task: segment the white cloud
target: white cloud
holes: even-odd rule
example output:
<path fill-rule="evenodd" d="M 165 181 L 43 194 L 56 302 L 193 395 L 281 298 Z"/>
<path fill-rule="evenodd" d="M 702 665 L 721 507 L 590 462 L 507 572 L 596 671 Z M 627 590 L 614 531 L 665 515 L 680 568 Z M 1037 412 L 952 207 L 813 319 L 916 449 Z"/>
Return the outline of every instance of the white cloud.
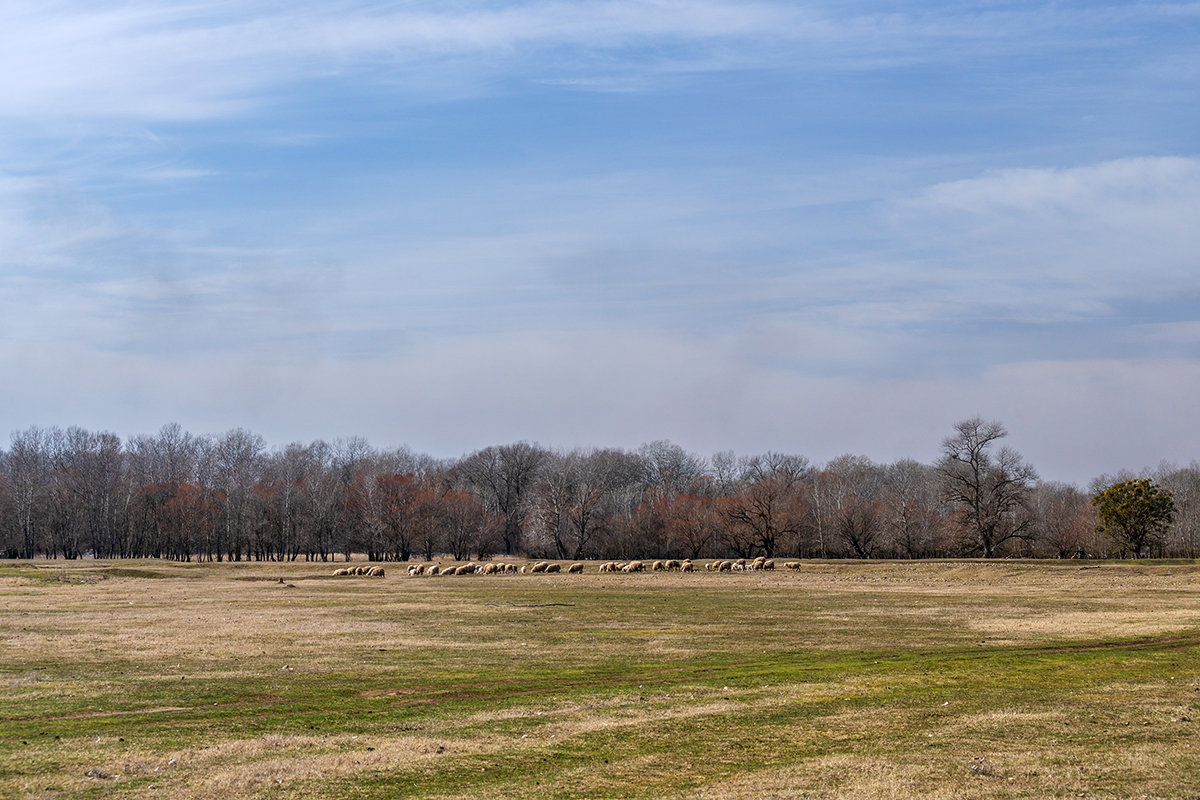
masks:
<path fill-rule="evenodd" d="M 333 77 L 351 71 L 368 80 L 373 71 L 417 67 L 432 60 L 488 55 L 493 75 L 498 65 L 527 60 L 533 52 L 560 47 L 595 49 L 623 48 L 654 40 L 703 42 L 823 36 L 830 26 L 787 6 L 696 0 L 667 2 L 529 3 L 497 8 L 490 4 L 391 8 L 351 3 L 292 4 L 283 12 L 274 4 L 131 2 L 112 9 L 72 3 L 10 3 L 0 25 L 0 117 L 190 120 L 241 113 L 261 94 L 291 83 Z"/>
<path fill-rule="evenodd" d="M 1181 157 L 1141 157 L 1061 169 L 1004 169 L 980 177 L 937 184 L 918 197 L 916 202 L 931 208 L 987 216 L 1010 214 L 1050 217 L 1052 221 L 1081 219 L 1091 223 L 1145 224 L 1160 220 L 1169 227 L 1176 227 L 1185 219 L 1192 219 L 1200 200 L 1200 159 Z"/>
<path fill-rule="evenodd" d="M 1180 157 L 1124 159 L 1065 169 L 1009 169 L 974 178 L 938 184 L 890 208 L 890 220 L 901 241 L 920 253 L 924 263 L 946 275 L 952 296 L 1011 319 L 1037 320 L 1076 319 L 1103 311 L 1116 301 L 1161 300 L 1200 293 L 1200 227 L 1200 159 Z"/>
<path fill-rule="evenodd" d="M 1197 14 L 1193 6 L 1168 3 L 1099 13 L 1089 9 L 974 9 L 957 15 L 944 7 L 900 13 L 863 4 L 817 6 L 778 2 L 731 2 L 727 0 L 603 0 L 599 2 L 411 3 L 400 6 L 351 2 L 243 3 L 136 1 L 108 7 L 88 3 L 12 0 L 0 14 L 0 118 L 73 119 L 192 120 L 242 113 L 289 84 L 352 75 L 361 80 L 386 77 L 395 88 L 422 94 L 429 85 L 486 81 L 505 71 L 577 87 L 604 89 L 645 85 L 645 76 L 781 65 L 861 70 L 925 61 L 955 61 L 991 53 L 1008 57 L 1021 50 L 1073 46 L 1093 40 L 1112 46 L 1109 30 Z"/>

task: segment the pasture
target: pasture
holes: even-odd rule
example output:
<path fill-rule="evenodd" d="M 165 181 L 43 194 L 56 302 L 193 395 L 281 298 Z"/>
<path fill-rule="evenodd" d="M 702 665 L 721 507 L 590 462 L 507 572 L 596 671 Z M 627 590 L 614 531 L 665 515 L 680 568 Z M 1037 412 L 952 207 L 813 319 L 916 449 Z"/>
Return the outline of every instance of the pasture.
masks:
<path fill-rule="evenodd" d="M 799 571 L 602 574 L 592 562 L 583 574 L 410 577 L 396 564 L 381 578 L 331 576 L 335 565 L 37 561 L 0 564 L 0 797 L 29 798 L 729 798 L 1195 798 L 1200 792 L 1200 568 L 1190 563 L 804 562 Z"/>

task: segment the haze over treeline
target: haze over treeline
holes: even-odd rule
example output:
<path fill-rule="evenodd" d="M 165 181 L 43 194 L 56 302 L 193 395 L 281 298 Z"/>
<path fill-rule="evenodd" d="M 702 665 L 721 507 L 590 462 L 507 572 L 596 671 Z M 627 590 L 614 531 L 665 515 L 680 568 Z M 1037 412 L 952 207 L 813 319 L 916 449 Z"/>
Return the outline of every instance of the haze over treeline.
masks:
<path fill-rule="evenodd" d="M 718 557 L 922 558 L 959 556 L 1102 557 L 1136 555 L 1098 531 L 1090 500 L 1096 490 L 1133 473 L 1097 477 L 1087 492 L 1069 484 L 1041 480 L 1019 452 L 1004 445 L 1004 426 L 975 419 L 957 423 L 932 465 L 906 458 L 887 464 L 848 454 L 817 465 L 798 453 L 698 455 L 666 440 L 633 448 L 551 449 L 525 441 L 483 448 L 457 458 L 441 459 L 403 447 L 385 451 L 358 437 L 269 448 L 261 435 L 239 428 L 217 435 L 196 435 L 175 424 L 124 441 L 111 432 L 33 427 L 13 434 L 10 449 L 0 452 L 0 554 L 9 558 L 158 557 L 184 560 L 326 560 L 363 553 L 373 560 L 431 559 L 443 555 L 459 560 L 503 553 L 555 558 Z M 1168 532 L 1143 556 L 1200 557 L 1200 464 L 1166 466 L 1144 473 L 1174 494 L 1177 514 Z M 963 471 L 969 461 L 979 467 L 973 477 Z"/>

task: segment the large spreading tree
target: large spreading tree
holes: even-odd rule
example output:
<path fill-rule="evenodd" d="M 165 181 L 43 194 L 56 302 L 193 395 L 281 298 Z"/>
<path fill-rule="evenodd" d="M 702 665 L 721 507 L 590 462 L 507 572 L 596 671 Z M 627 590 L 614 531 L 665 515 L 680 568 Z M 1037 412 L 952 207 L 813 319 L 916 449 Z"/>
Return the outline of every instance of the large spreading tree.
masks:
<path fill-rule="evenodd" d="M 943 457 L 938 465 L 944 496 L 955 510 L 966 552 L 980 554 L 987 558 L 996 557 L 998 548 L 1013 540 L 1025 540 L 1031 538 L 1034 518 L 1029 509 L 1031 487 L 1037 479 L 1037 473 L 1015 450 L 995 445 L 1008 434 L 1002 423 L 975 418 L 956 423 L 955 434 L 942 441 Z"/>

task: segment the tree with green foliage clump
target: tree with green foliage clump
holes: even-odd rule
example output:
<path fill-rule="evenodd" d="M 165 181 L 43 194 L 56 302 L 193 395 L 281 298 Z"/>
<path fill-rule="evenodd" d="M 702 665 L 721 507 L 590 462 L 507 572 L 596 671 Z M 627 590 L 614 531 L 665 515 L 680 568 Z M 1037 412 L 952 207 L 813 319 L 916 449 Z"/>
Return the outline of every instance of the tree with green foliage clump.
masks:
<path fill-rule="evenodd" d="M 1091 504 L 1096 510 L 1099 521 L 1096 529 L 1111 536 L 1121 549 L 1122 557 L 1131 552 L 1134 558 L 1140 558 L 1144 550 L 1148 556 L 1154 545 L 1161 545 L 1166 532 L 1174 518 L 1175 506 L 1171 492 L 1157 486 L 1149 479 L 1120 481 L 1093 496 Z"/>

